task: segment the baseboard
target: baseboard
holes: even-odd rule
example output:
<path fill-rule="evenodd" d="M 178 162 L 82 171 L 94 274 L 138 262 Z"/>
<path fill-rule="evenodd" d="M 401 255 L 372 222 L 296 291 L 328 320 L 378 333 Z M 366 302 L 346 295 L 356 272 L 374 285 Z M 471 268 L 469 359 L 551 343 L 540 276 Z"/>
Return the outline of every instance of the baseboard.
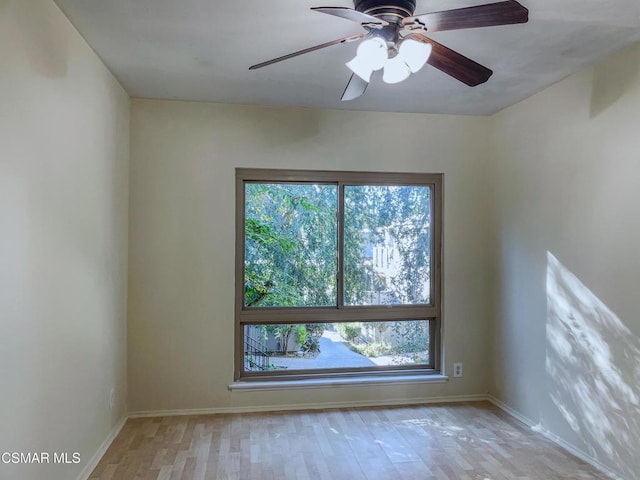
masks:
<path fill-rule="evenodd" d="M 124 415 L 118 422 L 91 458 L 85 465 L 85 466 L 77 478 L 77 480 L 87 480 L 116 437 L 120 432 L 128 419 L 128 415 Z"/>
<path fill-rule="evenodd" d="M 221 414 L 252 413 L 309 410 L 332 409 L 346 408 L 375 407 L 445 403 L 451 403 L 481 401 L 487 400 L 487 396 L 483 394 L 473 394 L 475 395 L 448 396 L 414 399 L 399 399 L 363 401 L 328 402 L 316 403 L 254 406 L 242 407 L 233 407 L 190 409 L 164 410 L 131 412 L 128 418 L 162 417 L 167 416 L 202 415 Z"/>
<path fill-rule="evenodd" d="M 492 395 L 487 395 L 487 400 L 496 406 L 503 411 L 516 419 L 527 426 L 533 429 L 536 425 L 532 420 L 527 417 L 523 415 Z"/>
<path fill-rule="evenodd" d="M 492 395 L 487 395 L 486 399 L 499 408 L 508 414 L 542 435 L 571 454 L 597 469 L 601 472 L 609 476 L 613 480 L 624 480 L 620 475 L 601 463 L 592 456 L 577 448 L 556 435 L 543 428 L 538 424 L 534 423 L 531 419 L 523 415 Z"/>

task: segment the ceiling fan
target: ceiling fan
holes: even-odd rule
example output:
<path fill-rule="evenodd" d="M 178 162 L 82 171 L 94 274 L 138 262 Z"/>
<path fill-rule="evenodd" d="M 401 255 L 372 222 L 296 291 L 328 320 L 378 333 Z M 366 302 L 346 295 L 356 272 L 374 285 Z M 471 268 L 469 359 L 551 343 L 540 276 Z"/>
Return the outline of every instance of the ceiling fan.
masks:
<path fill-rule="evenodd" d="M 435 41 L 426 35 L 433 32 L 524 23 L 528 22 L 528 9 L 513 0 L 423 14 L 414 15 L 417 0 L 354 0 L 354 9 L 343 7 L 316 7 L 312 10 L 346 19 L 358 23 L 365 29 L 364 33 L 356 34 L 318 45 L 251 66 L 250 70 L 261 68 L 301 55 L 332 46 L 361 40 L 355 58 L 346 64 L 353 73 L 342 95 L 342 101 L 354 100 L 364 94 L 374 71 L 383 70 L 383 80 L 387 83 L 397 83 L 417 72 L 427 63 L 469 86 L 474 87 L 487 81 L 493 73 L 490 69 Z"/>

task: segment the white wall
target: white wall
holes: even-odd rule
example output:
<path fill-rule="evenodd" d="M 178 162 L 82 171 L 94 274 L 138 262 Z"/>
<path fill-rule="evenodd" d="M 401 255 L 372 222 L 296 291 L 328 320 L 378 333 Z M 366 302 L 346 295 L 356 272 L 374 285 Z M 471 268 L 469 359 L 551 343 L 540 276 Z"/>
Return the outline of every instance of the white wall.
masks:
<path fill-rule="evenodd" d="M 493 386 L 491 392 L 516 410 L 630 480 L 640 478 L 640 213 L 640 44 L 610 58 L 597 67 L 571 77 L 537 95 L 496 115 L 494 119 L 495 217 L 496 300 Z"/>
<path fill-rule="evenodd" d="M 129 375 L 130 411 L 261 406 L 330 402 L 407 400 L 482 393 L 486 390 L 487 346 L 487 226 L 483 207 L 488 197 L 486 158 L 488 125 L 485 118 L 354 112 L 141 100 L 133 100 L 131 124 L 131 169 L 129 314 Z M 234 273 L 234 167 L 253 167 L 445 173 L 445 248 L 444 312 L 447 370 L 455 360 L 465 363 L 465 376 L 445 384 L 360 387 L 253 393 L 227 391 L 233 377 Z"/>
<path fill-rule="evenodd" d="M 51 0 L 0 0 L 0 435 L 0 452 L 80 452 L 81 465 L 0 465 L 0 479 L 71 479 L 77 476 L 126 411 L 126 307 L 129 99 L 123 90 Z M 111 388 L 118 387 L 115 407 L 109 409 L 109 397 Z"/>

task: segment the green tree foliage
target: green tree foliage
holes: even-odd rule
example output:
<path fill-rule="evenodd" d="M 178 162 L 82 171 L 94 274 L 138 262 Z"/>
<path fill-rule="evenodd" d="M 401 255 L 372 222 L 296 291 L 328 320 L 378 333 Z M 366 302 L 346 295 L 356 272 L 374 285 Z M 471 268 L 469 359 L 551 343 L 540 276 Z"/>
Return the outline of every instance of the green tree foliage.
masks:
<path fill-rule="evenodd" d="M 279 346 L 279 353 L 285 354 L 288 353 L 289 341 L 293 333 L 296 332 L 297 326 L 291 324 L 287 325 L 266 325 L 262 327 L 265 335 L 265 341 L 270 333 L 278 342 Z"/>
<path fill-rule="evenodd" d="M 270 183 L 246 183 L 245 188 L 245 305 L 251 307 L 282 307 L 337 306 L 337 249 L 338 189 L 337 185 Z M 344 211 L 344 301 L 346 305 L 395 304 L 415 304 L 429 302 L 431 197 L 429 188 L 414 186 L 345 186 Z M 309 343 L 317 349 L 319 335 L 309 335 L 288 325 L 274 325 L 266 328 L 279 340 L 285 354 L 290 336 L 295 332 L 301 346 Z M 387 271 L 377 268 L 372 259 L 373 247 L 384 245 L 393 250 L 393 267 Z"/>
<path fill-rule="evenodd" d="M 391 326 L 391 330 L 396 344 L 395 353 L 406 353 L 417 354 L 422 351 L 426 354 L 429 341 L 429 323 L 421 321 L 411 321 L 409 322 L 393 322 Z"/>
<path fill-rule="evenodd" d="M 278 353 L 285 354 L 289 353 L 290 340 L 295 337 L 297 348 L 305 352 L 319 352 L 319 340 L 326 328 L 326 324 L 286 324 L 284 325 L 263 325 L 261 328 L 266 341 L 271 334 L 277 341 L 279 346 Z"/>
<path fill-rule="evenodd" d="M 336 302 L 337 242 L 337 187 L 333 185 L 248 183 L 245 192 L 245 306 L 334 306 Z M 344 259 L 345 303 L 351 305 L 372 303 L 371 292 L 386 292 L 387 297 L 384 303 L 411 304 L 428 302 L 429 265 L 431 221 L 430 192 L 427 187 L 405 186 L 345 186 Z M 375 269 L 369 257 L 373 246 L 390 244 L 394 247 L 396 272 L 391 276 Z"/>
<path fill-rule="evenodd" d="M 356 323 L 337 323 L 337 329 L 340 334 L 347 342 L 351 342 L 355 340 L 361 333 L 362 329 L 360 324 Z"/>
<path fill-rule="evenodd" d="M 377 303 L 390 304 L 411 304 L 428 303 L 428 289 L 430 277 L 430 251 L 431 195 L 428 187 L 410 186 L 365 186 L 345 186 L 345 304 L 358 305 Z M 393 247 L 395 271 L 385 273 L 375 269 L 368 250 L 381 245 Z M 371 292 L 385 292 L 385 298 L 381 300 Z"/>
<path fill-rule="evenodd" d="M 325 323 L 321 323 L 319 324 L 306 324 L 305 327 L 307 334 L 306 341 L 303 343 L 301 343 L 303 350 L 307 352 L 320 352 L 319 340 L 327 326 Z"/>
<path fill-rule="evenodd" d="M 266 307 L 273 306 L 330 306 L 335 304 L 337 262 L 336 257 L 337 233 L 336 219 L 337 189 L 334 185 L 267 184 L 251 183 L 245 186 L 245 305 Z"/>

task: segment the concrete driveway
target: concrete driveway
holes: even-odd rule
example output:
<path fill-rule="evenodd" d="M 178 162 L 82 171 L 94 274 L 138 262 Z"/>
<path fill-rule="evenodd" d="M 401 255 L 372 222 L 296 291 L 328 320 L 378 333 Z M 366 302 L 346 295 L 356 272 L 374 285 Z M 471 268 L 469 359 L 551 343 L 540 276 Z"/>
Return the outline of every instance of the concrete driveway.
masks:
<path fill-rule="evenodd" d="M 351 350 L 344 344 L 342 339 L 338 333 L 334 331 L 325 330 L 319 341 L 320 347 L 320 353 L 314 358 L 292 357 L 271 357 L 270 360 L 273 365 L 291 370 L 330 368 L 336 368 L 374 366 L 377 364 L 368 358 Z"/>

